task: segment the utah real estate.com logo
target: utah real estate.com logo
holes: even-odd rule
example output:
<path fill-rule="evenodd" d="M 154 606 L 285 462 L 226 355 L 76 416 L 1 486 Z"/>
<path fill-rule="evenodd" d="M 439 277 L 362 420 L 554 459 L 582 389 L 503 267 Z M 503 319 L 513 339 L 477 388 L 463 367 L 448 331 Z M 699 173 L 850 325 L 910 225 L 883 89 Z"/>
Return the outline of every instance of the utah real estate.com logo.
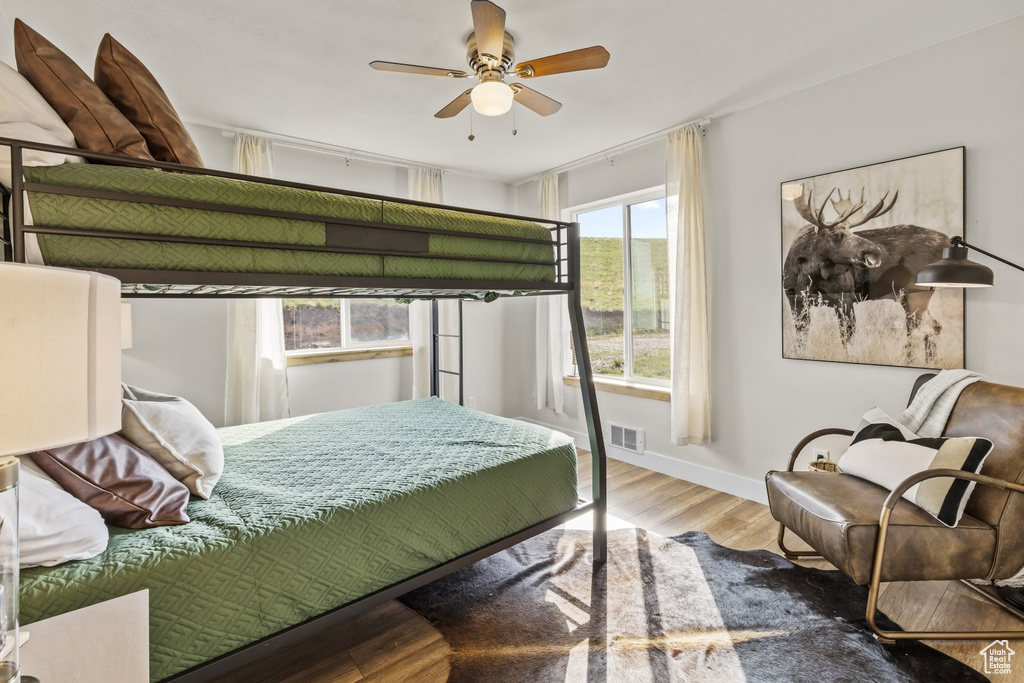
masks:
<path fill-rule="evenodd" d="M 1011 659 L 1015 652 L 1010 648 L 1007 640 L 996 640 L 985 648 L 980 653 L 984 658 L 985 662 L 984 669 L 984 673 L 988 675 L 1001 674 L 1007 674 L 1011 673 Z"/>

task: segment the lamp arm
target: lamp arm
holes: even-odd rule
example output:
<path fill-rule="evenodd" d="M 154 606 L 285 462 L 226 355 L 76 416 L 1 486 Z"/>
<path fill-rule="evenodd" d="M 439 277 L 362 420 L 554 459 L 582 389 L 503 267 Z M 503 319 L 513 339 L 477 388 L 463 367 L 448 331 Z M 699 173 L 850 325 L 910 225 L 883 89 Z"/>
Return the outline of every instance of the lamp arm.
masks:
<path fill-rule="evenodd" d="M 958 236 L 953 236 L 950 241 L 955 246 L 962 246 L 980 253 L 1021 271 L 1024 271 L 1024 267 L 975 246 L 968 243 Z"/>

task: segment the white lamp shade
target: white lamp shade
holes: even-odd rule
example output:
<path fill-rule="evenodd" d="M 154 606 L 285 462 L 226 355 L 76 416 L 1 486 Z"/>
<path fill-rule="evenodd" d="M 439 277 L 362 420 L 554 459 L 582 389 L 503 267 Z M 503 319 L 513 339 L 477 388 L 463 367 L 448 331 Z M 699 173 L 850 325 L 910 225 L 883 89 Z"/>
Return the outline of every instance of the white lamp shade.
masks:
<path fill-rule="evenodd" d="M 15 455 L 89 440 L 120 430 L 121 407 L 121 330 L 120 281 L 91 272 L 0 262 L 0 413 L 0 455 Z"/>
<path fill-rule="evenodd" d="M 133 349 L 132 313 L 131 304 L 126 302 L 121 302 L 121 324 L 120 328 L 121 336 L 121 350 Z"/>
<path fill-rule="evenodd" d="M 471 92 L 471 99 L 475 112 L 485 116 L 498 116 L 506 113 L 511 109 L 514 96 L 513 90 L 506 84 L 500 81 L 484 81 L 475 86 Z"/>

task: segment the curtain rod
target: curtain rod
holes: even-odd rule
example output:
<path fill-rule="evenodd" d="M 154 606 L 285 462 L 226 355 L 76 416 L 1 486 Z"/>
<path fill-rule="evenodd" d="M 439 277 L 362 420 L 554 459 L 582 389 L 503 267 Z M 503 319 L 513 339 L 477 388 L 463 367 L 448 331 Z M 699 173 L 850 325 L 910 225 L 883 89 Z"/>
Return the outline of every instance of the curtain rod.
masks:
<path fill-rule="evenodd" d="M 634 150 L 651 143 L 673 131 L 688 125 L 695 124 L 706 127 L 712 120 L 709 116 L 705 118 L 684 122 L 621 144 L 559 166 L 544 172 L 527 177 L 513 182 L 512 186 L 519 186 L 526 183 L 537 180 L 548 173 L 558 174 L 572 170 Z"/>
<path fill-rule="evenodd" d="M 312 151 L 344 158 L 348 161 L 352 160 L 408 168 L 436 168 L 429 165 L 401 158 L 378 154 L 297 137 L 243 128 L 222 128 L 222 137 L 236 137 L 240 134 L 246 134 L 261 137 L 271 141 L 274 145 L 307 151 Z M 440 169 L 443 174 L 453 173 L 448 169 Z"/>
<path fill-rule="evenodd" d="M 402 167 L 435 168 L 430 165 L 406 159 L 373 153 L 297 137 L 238 127 L 225 128 L 221 127 L 223 137 L 234 137 L 240 134 L 249 134 L 265 138 L 277 145 L 308 151 L 313 151 L 336 156 L 351 160 Z M 705 118 L 684 122 L 626 142 L 562 165 L 544 172 L 532 175 L 508 184 L 515 187 L 538 179 L 547 173 L 561 173 L 640 148 L 675 130 L 691 124 L 706 126 L 712 122 L 712 117 Z M 463 174 L 447 169 L 441 169 L 442 174 Z"/>

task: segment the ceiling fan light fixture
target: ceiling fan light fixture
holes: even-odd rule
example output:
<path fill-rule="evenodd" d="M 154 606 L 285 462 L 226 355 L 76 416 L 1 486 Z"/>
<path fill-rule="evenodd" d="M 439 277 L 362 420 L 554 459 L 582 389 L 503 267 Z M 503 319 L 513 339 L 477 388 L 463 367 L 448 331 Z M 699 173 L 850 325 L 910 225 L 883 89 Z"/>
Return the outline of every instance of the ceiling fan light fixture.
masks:
<path fill-rule="evenodd" d="M 499 116 L 508 112 L 512 106 L 514 93 L 511 87 L 499 80 L 488 80 L 478 84 L 471 90 L 471 99 L 474 110 L 478 113 L 485 116 Z"/>
<path fill-rule="evenodd" d="M 470 71 L 377 60 L 370 63 L 371 67 L 379 71 L 444 77 L 460 79 L 475 76 L 479 81 L 475 87 L 464 91 L 435 114 L 435 118 L 448 119 L 458 115 L 471 105 L 476 112 L 484 116 L 500 116 L 510 111 L 515 102 L 541 116 L 550 116 L 562 108 L 559 102 L 518 82 L 511 86 L 504 82 L 507 77 L 530 78 L 603 68 L 609 63 L 610 55 L 603 46 L 593 46 L 552 55 L 517 64 L 514 38 L 506 29 L 506 12 L 490 0 L 471 0 L 470 5 L 473 21 L 473 29 L 466 39 L 466 56 Z"/>

